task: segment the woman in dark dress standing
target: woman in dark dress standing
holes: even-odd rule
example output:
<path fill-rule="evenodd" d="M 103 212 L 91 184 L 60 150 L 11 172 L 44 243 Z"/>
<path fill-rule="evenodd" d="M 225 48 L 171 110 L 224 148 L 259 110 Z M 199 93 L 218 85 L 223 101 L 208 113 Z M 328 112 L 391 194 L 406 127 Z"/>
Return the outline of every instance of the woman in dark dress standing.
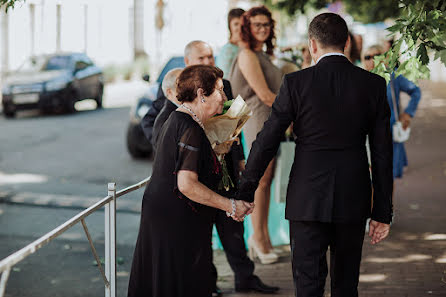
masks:
<path fill-rule="evenodd" d="M 225 210 L 235 220 L 242 221 L 246 215 L 252 212 L 253 204 L 226 198 L 214 192 L 217 188 L 221 178 L 221 167 L 203 129 L 203 123 L 212 116 L 221 112 L 226 98 L 223 91 L 222 71 L 216 67 L 200 65 L 186 67 L 177 79 L 177 98 L 182 104 L 169 118 L 163 126 L 158 143 L 158 151 L 155 159 L 151 181 L 147 186 L 143 197 L 140 227 L 131 270 L 128 293 L 128 297 L 145 296 L 176 297 L 187 296 L 206 297 L 211 296 L 211 264 L 212 255 L 211 242 L 213 217 L 215 209 Z"/>

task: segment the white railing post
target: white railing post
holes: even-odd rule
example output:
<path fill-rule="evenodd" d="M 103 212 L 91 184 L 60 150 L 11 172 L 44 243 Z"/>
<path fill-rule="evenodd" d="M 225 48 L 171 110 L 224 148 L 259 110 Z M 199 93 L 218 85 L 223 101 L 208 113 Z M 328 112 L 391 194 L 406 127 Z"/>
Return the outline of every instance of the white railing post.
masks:
<path fill-rule="evenodd" d="M 110 202 L 105 205 L 105 273 L 110 286 L 105 286 L 105 297 L 116 297 L 116 183 L 108 183 L 108 196 L 112 196 L 113 198 Z"/>
<path fill-rule="evenodd" d="M 10 275 L 10 271 L 12 267 L 50 242 L 80 222 L 82 223 L 93 253 L 105 282 L 105 297 L 116 297 L 116 199 L 141 188 L 150 182 L 151 176 L 143 180 L 138 183 L 116 192 L 116 183 L 108 183 L 108 195 L 102 199 L 57 227 L 16 252 L 3 259 L 0 259 L 0 272 L 1 276 L 0 283 L 0 297 L 4 297 L 7 282 Z M 99 258 L 96 253 L 92 240 L 85 222 L 85 218 L 105 206 L 105 210 L 104 214 L 105 220 L 105 273 L 102 271 Z"/>
<path fill-rule="evenodd" d="M 2 276 L 0 282 L 0 296 L 3 297 L 6 289 L 6 285 L 9 277 L 10 272 L 10 268 L 6 269 L 8 270 L 3 271 Z"/>

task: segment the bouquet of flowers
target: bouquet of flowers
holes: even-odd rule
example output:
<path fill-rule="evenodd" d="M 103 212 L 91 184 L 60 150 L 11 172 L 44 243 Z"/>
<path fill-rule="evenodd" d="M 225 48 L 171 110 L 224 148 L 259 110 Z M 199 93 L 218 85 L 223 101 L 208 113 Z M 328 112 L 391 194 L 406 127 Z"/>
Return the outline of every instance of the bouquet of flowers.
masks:
<path fill-rule="evenodd" d="M 224 189 L 227 191 L 234 186 L 233 182 L 230 177 L 224 159 L 225 154 L 229 151 L 234 141 L 238 141 L 238 137 L 243 126 L 252 114 L 250 109 L 240 95 L 235 99 L 225 102 L 222 114 L 214 116 L 205 123 L 205 132 L 213 148 L 217 155 L 218 159 L 222 166 L 223 177 L 219 187 L 219 189 Z"/>

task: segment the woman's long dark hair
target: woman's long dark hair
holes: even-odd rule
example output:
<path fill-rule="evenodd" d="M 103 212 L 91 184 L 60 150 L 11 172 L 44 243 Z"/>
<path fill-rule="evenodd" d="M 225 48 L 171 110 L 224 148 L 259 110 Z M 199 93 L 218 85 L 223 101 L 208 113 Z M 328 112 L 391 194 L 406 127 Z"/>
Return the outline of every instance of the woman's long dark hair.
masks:
<path fill-rule="evenodd" d="M 265 15 L 269 20 L 271 24 L 269 37 L 265 42 L 267 47 L 266 52 L 267 54 L 272 55 L 274 50 L 275 44 L 276 39 L 274 29 L 275 25 L 275 21 L 272 19 L 272 15 L 270 11 L 264 6 L 257 6 L 259 7 L 254 7 L 249 10 L 242 15 L 242 23 L 241 32 L 242 40 L 248 43 L 250 50 L 254 50 L 257 41 L 252 34 L 251 29 L 251 25 L 250 18 L 259 15 Z"/>

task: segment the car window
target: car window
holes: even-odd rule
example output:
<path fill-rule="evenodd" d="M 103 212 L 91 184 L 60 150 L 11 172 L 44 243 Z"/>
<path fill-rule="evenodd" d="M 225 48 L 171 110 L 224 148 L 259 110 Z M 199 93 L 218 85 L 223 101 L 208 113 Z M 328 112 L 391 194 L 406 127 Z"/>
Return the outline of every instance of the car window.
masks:
<path fill-rule="evenodd" d="M 48 59 L 48 60 L 42 70 L 59 70 L 72 69 L 71 58 L 70 56 L 53 56 Z"/>
<path fill-rule="evenodd" d="M 167 73 L 169 71 L 174 68 L 184 68 L 185 66 L 183 57 L 173 57 L 168 61 L 162 70 L 157 80 L 158 84 L 162 82 L 164 77 Z"/>
<path fill-rule="evenodd" d="M 77 70 L 81 70 L 87 68 L 89 66 L 91 66 L 83 61 L 77 61 L 75 65 L 75 69 Z"/>
<path fill-rule="evenodd" d="M 42 56 L 32 56 L 23 63 L 17 70 L 17 71 L 22 72 L 31 72 L 40 71 L 43 67 L 46 62 L 46 57 Z"/>
<path fill-rule="evenodd" d="M 79 60 L 83 62 L 89 66 L 93 65 L 94 64 L 90 58 L 84 54 L 82 54 L 79 56 Z"/>

